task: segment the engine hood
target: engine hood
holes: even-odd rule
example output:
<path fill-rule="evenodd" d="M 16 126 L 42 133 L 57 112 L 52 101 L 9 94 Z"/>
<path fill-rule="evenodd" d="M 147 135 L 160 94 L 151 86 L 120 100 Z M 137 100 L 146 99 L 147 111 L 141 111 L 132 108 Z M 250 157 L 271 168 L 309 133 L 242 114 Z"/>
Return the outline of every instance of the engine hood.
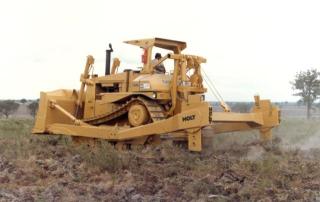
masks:
<path fill-rule="evenodd" d="M 133 82 L 137 84 L 138 82 L 141 91 L 159 91 L 166 92 L 170 90 L 170 84 L 172 76 L 171 75 L 161 74 L 148 74 L 144 75 L 141 75 L 134 79 Z"/>

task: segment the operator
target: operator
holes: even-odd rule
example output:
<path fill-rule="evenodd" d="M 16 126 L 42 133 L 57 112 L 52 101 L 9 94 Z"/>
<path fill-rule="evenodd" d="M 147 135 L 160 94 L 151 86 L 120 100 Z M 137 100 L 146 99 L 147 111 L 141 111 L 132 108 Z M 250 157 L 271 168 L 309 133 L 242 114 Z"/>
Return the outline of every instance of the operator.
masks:
<path fill-rule="evenodd" d="M 157 65 L 156 64 L 159 62 L 162 57 L 160 53 L 156 53 L 155 55 L 155 59 L 152 60 L 151 64 L 154 65 L 156 65 L 155 67 L 154 66 L 153 72 L 157 74 L 165 74 L 166 71 L 164 65 L 161 63 L 160 63 Z"/>

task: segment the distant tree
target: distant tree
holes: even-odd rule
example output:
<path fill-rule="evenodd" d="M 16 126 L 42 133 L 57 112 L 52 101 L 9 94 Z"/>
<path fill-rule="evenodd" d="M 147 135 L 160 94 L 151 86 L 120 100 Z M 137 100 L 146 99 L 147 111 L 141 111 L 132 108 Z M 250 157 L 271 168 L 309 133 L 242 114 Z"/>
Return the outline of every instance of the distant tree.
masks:
<path fill-rule="evenodd" d="M 28 101 L 24 98 L 20 100 L 20 103 L 24 104 Z"/>
<path fill-rule="evenodd" d="M 33 101 L 29 104 L 27 105 L 29 106 L 27 106 L 29 110 L 31 115 L 34 116 L 35 116 L 38 108 L 39 102 L 39 100 L 35 100 L 37 101 Z"/>
<path fill-rule="evenodd" d="M 4 115 L 7 118 L 18 109 L 19 105 L 18 103 L 17 103 L 13 100 L 4 100 L 0 101 L 0 113 Z"/>
<path fill-rule="evenodd" d="M 303 99 L 302 101 L 301 99 L 297 101 L 297 105 L 299 106 L 303 106 L 304 104 Z"/>
<path fill-rule="evenodd" d="M 320 92 L 320 78 L 319 80 L 320 73 L 315 69 L 311 69 L 306 71 L 301 71 L 296 74 L 295 77 L 294 81 L 291 82 L 292 87 L 293 91 L 298 91 L 292 95 L 297 96 L 301 97 L 301 99 L 297 102 L 299 103 L 300 102 L 304 103 L 307 107 L 307 118 L 309 119 L 311 115 L 311 108 L 313 103 L 319 98 Z"/>

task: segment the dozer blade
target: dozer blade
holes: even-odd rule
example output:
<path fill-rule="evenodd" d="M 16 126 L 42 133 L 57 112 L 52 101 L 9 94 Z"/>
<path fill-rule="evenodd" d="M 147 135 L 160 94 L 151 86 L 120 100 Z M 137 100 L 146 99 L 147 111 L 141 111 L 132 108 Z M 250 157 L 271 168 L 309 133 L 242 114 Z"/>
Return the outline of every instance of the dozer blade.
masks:
<path fill-rule="evenodd" d="M 50 132 L 47 129 L 50 125 L 56 123 L 71 124 L 71 125 L 75 123 L 75 120 L 70 119 L 70 117 L 62 115 L 60 111 L 55 109 L 53 103 L 57 104 L 62 107 L 64 111 L 72 115 L 76 114 L 76 107 L 77 93 L 76 91 L 68 90 L 60 89 L 62 90 L 58 90 L 50 92 L 41 92 L 38 111 L 35 120 L 35 124 L 32 133 L 37 134 L 46 133 Z"/>

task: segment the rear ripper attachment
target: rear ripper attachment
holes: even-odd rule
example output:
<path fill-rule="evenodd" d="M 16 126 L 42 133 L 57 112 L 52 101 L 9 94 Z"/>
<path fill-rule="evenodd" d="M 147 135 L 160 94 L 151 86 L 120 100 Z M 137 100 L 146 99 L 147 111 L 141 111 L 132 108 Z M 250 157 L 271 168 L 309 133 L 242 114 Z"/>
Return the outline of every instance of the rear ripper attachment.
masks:
<path fill-rule="evenodd" d="M 33 130 L 33 134 L 48 134 L 69 135 L 75 137 L 95 138 L 104 139 L 115 144 L 117 148 L 131 147 L 148 144 L 157 144 L 161 142 L 162 137 L 177 139 L 187 142 L 190 151 L 201 151 L 203 143 L 203 129 L 210 130 L 210 134 L 256 129 L 260 131 L 261 137 L 265 142 L 272 138 L 271 129 L 280 124 L 279 109 L 268 100 L 260 100 L 259 96 L 255 96 L 255 102 L 250 113 L 237 113 L 231 112 L 228 106 L 223 101 L 221 104 L 224 111 L 220 112 L 216 111 L 204 99 L 204 94 L 207 90 L 204 86 L 201 71 L 201 64 L 206 62 L 205 58 L 193 55 L 187 55 L 180 53 L 187 47 L 185 42 L 156 38 L 124 42 L 142 48 L 143 58 L 141 70 L 126 69 L 122 72 L 117 72 L 121 61 L 114 57 L 110 72 L 110 65 L 106 64 L 105 76 L 89 75 L 95 60 L 92 56 L 88 56 L 84 71 L 80 79 L 81 85 L 79 90 L 72 90 L 62 89 L 50 92 L 41 92 L 38 112 Z M 172 73 L 159 74 L 153 70 L 165 60 L 173 60 Z M 154 62 L 151 57 L 153 46 L 169 51 L 165 56 Z M 111 58 L 112 46 L 107 52 L 107 64 Z"/>

